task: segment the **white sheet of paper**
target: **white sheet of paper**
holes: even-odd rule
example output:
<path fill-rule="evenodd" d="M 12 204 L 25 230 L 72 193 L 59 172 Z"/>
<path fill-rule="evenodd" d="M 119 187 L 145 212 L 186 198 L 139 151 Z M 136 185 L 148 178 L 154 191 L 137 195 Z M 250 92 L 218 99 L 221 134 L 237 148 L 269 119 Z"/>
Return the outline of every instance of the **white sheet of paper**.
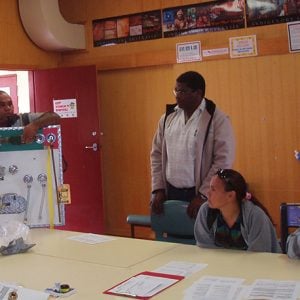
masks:
<path fill-rule="evenodd" d="M 15 291 L 16 291 L 18 295 L 18 299 L 25 300 L 46 300 L 49 298 L 49 294 L 48 294 L 44 292 L 25 288 L 16 286 L 8 285 L 7 285 L 0 283 L 0 300 L 2 300 L 7 299 L 10 292 Z"/>
<path fill-rule="evenodd" d="M 110 241 L 115 240 L 115 238 L 105 236 L 89 233 L 85 234 L 84 234 L 68 237 L 68 239 L 84 243 L 91 244 L 95 244 Z"/>
<path fill-rule="evenodd" d="M 142 297 L 150 297 L 178 281 L 175 279 L 166 278 L 146 275 L 140 274 L 129 279 L 108 291 L 122 295 L 125 295 L 135 297 L 137 296 Z"/>
<path fill-rule="evenodd" d="M 198 299 L 213 300 L 229 300 L 236 299 L 237 295 L 241 292 L 241 285 L 244 280 L 245 279 L 239 278 L 223 277 L 205 276 L 199 280 L 195 282 L 192 286 L 185 291 L 184 300 L 194 300 Z"/>
<path fill-rule="evenodd" d="M 250 287 L 249 292 L 246 299 L 267 299 L 274 300 L 272 299 L 289 300 L 297 300 L 299 282 L 295 281 L 279 281 L 264 279 L 257 279 Z"/>
<path fill-rule="evenodd" d="M 178 275 L 186 277 L 191 275 L 207 267 L 207 264 L 194 263 L 182 261 L 172 261 L 154 270 L 154 272 L 162 273 L 167 274 Z"/>

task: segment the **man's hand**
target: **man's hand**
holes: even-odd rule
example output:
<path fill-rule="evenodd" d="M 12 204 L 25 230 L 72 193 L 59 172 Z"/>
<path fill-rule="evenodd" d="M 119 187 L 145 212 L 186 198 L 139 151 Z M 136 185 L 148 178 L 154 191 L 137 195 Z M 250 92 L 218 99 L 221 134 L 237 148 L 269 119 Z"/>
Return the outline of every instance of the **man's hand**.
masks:
<path fill-rule="evenodd" d="M 151 204 L 152 212 L 159 215 L 159 214 L 163 214 L 164 210 L 163 209 L 163 204 L 166 199 L 165 191 L 163 190 L 159 190 L 155 191 L 153 196 L 152 197 L 152 202 Z"/>
<path fill-rule="evenodd" d="M 23 138 L 22 142 L 25 143 L 32 143 L 35 139 L 35 137 L 38 131 L 38 129 L 51 125 L 56 125 L 60 124 L 60 116 L 57 114 L 53 112 L 45 112 L 38 118 L 34 120 L 24 127 L 23 134 Z"/>
<path fill-rule="evenodd" d="M 190 218 L 196 219 L 198 212 L 201 206 L 206 200 L 201 197 L 201 195 L 197 195 L 190 203 L 188 207 L 187 208 L 187 214 L 188 214 Z"/>
<path fill-rule="evenodd" d="M 24 143 L 33 143 L 31 142 L 35 141 L 35 137 L 37 133 L 39 128 L 33 123 L 29 123 L 31 124 L 26 125 L 23 130 L 23 134 L 22 141 Z"/>

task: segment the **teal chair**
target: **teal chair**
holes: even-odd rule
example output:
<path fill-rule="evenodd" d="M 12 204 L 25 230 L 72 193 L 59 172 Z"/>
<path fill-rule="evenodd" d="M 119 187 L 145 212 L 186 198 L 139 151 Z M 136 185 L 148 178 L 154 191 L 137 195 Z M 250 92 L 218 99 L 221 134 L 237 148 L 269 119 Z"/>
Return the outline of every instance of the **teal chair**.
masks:
<path fill-rule="evenodd" d="M 169 200 L 164 202 L 164 214 L 161 215 L 151 214 L 151 226 L 153 231 L 155 232 L 156 240 L 161 241 L 180 243 L 189 244 L 196 244 L 194 236 L 194 227 L 195 219 L 190 218 L 187 214 L 186 210 L 189 203 L 184 201 L 176 200 Z"/>
<path fill-rule="evenodd" d="M 135 228 L 136 226 L 141 227 L 151 227 L 151 220 L 150 215 L 140 215 L 130 214 L 132 215 L 128 215 L 126 220 L 129 225 L 130 223 L 131 229 L 131 237 L 134 238 L 135 238 Z"/>

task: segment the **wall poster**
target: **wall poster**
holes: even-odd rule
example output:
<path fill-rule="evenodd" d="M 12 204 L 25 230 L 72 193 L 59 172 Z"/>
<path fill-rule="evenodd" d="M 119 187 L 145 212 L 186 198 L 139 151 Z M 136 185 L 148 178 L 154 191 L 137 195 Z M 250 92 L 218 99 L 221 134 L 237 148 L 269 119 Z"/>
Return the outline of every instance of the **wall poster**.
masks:
<path fill-rule="evenodd" d="M 288 32 L 289 46 L 289 50 L 291 53 L 296 52 L 300 52 L 300 22 L 292 22 L 287 24 Z"/>
<path fill-rule="evenodd" d="M 92 20 L 93 30 L 93 39 L 94 47 L 132 42 L 187 35 L 236 29 L 287 22 L 300 21 L 300 0 L 217 0 L 200 3 L 174 7 L 128 15 L 101 19 Z"/>
<path fill-rule="evenodd" d="M 61 118 L 76 118 L 77 116 L 77 101 L 74 97 L 74 99 L 61 99 L 53 100 L 53 111 L 58 114 Z"/>
<path fill-rule="evenodd" d="M 111 45 L 146 40 L 157 39 L 162 37 L 161 14 L 161 10 L 154 10 L 156 11 L 142 12 L 142 13 L 116 17 L 111 18 L 92 20 L 93 30 L 93 39 L 94 47 L 102 46 L 107 45 Z"/>
<path fill-rule="evenodd" d="M 169 8 L 163 10 L 163 37 L 170 37 L 198 33 L 219 31 L 232 29 L 245 28 L 244 11 L 244 0 L 238 0 L 230 1 L 213 1 L 186 6 Z"/>
<path fill-rule="evenodd" d="M 280 23 L 290 22 L 300 20 L 300 0 L 275 0 L 277 1 L 269 0 L 247 0 L 246 10 L 247 18 L 247 27 L 259 26 Z"/>

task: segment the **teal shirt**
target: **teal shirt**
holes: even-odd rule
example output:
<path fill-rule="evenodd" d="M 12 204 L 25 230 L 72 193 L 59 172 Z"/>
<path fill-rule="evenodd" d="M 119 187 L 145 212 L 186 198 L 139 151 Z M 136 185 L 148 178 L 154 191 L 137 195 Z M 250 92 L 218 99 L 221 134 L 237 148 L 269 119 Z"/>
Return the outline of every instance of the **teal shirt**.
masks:
<path fill-rule="evenodd" d="M 215 229 L 214 235 L 215 241 L 215 245 L 219 247 L 234 249 L 242 250 L 246 250 L 249 248 L 248 247 L 242 235 L 241 230 L 241 220 L 242 216 L 240 214 L 238 217 L 236 221 L 232 227 L 229 227 L 223 218 L 223 217 L 220 213 L 217 217 L 217 225 Z"/>

